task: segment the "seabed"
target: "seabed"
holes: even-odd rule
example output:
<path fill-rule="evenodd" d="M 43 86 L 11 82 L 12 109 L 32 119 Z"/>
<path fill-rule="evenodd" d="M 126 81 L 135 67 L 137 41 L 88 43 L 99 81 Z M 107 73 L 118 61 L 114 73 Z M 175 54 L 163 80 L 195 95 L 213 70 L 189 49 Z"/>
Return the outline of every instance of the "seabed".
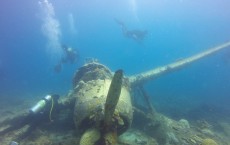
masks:
<path fill-rule="evenodd" d="M 203 120 L 198 120 L 195 122 L 189 122 L 189 120 L 182 119 L 177 121 L 167 117 L 165 115 L 158 113 L 157 116 L 158 119 L 153 119 L 151 113 L 144 113 L 138 109 L 134 109 L 134 116 L 132 125 L 130 129 L 121 135 L 119 137 L 119 141 L 118 145 L 165 145 L 163 144 L 172 145 L 230 145 L 230 119 L 228 115 L 226 118 L 219 119 L 224 121 L 221 121 L 215 124 L 212 124 L 207 121 Z M 73 118 L 69 117 L 72 112 L 69 110 L 61 112 L 58 119 L 53 122 L 48 122 L 44 123 L 36 128 L 27 138 L 20 142 L 21 145 L 68 145 L 79 144 L 80 136 L 79 132 L 76 129 L 73 122 Z M 18 103 L 11 106 L 11 103 L 8 104 L 1 101 L 0 107 L 1 106 L 0 114 L 3 116 L 0 119 L 0 123 L 6 119 L 13 118 L 19 114 L 27 111 L 29 106 L 34 104 L 38 100 L 25 100 Z M 21 133 L 18 131 L 14 131 L 0 137 L 0 143 L 3 145 L 8 145 L 15 137 Z M 220 128 L 217 131 L 216 128 Z"/>

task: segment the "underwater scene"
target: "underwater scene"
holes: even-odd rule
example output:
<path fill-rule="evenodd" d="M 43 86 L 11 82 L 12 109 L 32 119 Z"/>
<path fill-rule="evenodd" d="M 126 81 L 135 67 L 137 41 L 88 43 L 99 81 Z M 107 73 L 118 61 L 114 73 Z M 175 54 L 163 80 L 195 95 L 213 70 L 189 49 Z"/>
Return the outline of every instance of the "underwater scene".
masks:
<path fill-rule="evenodd" d="M 230 22 L 230 1 L 226 0 L 92 0 L 22 0 L 18 1 L 8 0 L 1 0 L 0 6 L 0 145 L 230 145 Z"/>

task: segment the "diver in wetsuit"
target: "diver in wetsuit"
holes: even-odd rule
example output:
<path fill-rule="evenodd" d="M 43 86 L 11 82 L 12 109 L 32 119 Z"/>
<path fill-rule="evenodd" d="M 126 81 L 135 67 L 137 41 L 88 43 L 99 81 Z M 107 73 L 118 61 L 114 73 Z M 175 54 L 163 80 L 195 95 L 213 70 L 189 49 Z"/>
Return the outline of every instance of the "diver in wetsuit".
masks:
<path fill-rule="evenodd" d="M 144 39 L 148 33 L 148 31 L 144 30 L 145 31 L 141 30 L 137 30 L 137 29 L 132 30 L 128 30 L 125 24 L 121 21 L 117 19 L 114 19 L 117 24 L 120 25 L 123 35 L 136 41 L 140 41 Z"/>
<path fill-rule="evenodd" d="M 78 52 L 72 48 L 67 46 L 68 45 L 62 45 L 62 48 L 64 52 L 64 57 L 62 57 L 62 58 L 58 64 L 54 67 L 54 71 L 58 73 L 59 72 L 62 70 L 62 64 L 69 63 L 73 64 L 77 59 L 78 57 Z"/>
<path fill-rule="evenodd" d="M 26 113 L 15 118 L 11 120 L 7 120 L 2 123 L 2 125 L 9 125 L 9 127 L 1 131 L 0 132 L 0 136 L 3 135 L 4 135 L 12 131 L 21 129 L 25 126 L 28 125 L 29 127 L 24 131 L 9 144 L 12 145 L 18 145 L 17 141 L 18 142 L 19 142 L 27 137 L 36 127 L 45 122 L 52 121 L 52 115 L 53 113 L 57 113 L 60 109 L 58 103 L 59 95 L 55 95 L 57 94 L 53 95 L 48 95 L 46 96 L 42 99 L 33 107 Z"/>

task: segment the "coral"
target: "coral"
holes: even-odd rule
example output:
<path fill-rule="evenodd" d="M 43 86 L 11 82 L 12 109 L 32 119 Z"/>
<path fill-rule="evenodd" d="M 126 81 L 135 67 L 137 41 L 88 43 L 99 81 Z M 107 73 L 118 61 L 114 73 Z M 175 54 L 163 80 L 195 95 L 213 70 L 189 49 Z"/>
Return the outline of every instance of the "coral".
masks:
<path fill-rule="evenodd" d="M 100 132 L 96 129 L 92 128 L 94 129 L 89 129 L 86 131 L 85 132 L 82 136 L 80 140 L 80 143 L 78 144 L 83 145 L 93 145 L 100 137 Z"/>
<path fill-rule="evenodd" d="M 209 129 L 202 129 L 201 132 L 206 135 L 210 137 L 214 137 L 215 134 Z"/>
<path fill-rule="evenodd" d="M 168 132 L 167 135 L 167 139 L 169 143 L 178 144 L 179 141 L 173 132 Z"/>
<path fill-rule="evenodd" d="M 212 139 L 206 138 L 208 139 L 204 139 L 201 144 L 202 145 L 219 145 Z"/>
<path fill-rule="evenodd" d="M 184 128 L 190 128 L 189 122 L 187 120 L 183 119 L 180 119 L 182 120 L 178 120 L 180 121 L 178 122 L 181 127 Z"/>
<path fill-rule="evenodd" d="M 118 141 L 118 145 L 158 145 L 157 141 L 153 138 L 149 136 L 143 132 L 139 131 L 140 130 L 131 129 L 127 131 L 121 135 L 119 137 Z"/>

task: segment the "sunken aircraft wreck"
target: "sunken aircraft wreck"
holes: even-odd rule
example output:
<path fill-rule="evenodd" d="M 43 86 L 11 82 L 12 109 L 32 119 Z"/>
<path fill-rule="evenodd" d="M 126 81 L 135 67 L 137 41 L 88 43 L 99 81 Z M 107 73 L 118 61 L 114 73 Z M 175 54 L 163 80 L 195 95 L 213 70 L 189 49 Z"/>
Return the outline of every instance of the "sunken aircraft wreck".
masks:
<path fill-rule="evenodd" d="M 15 124 L 18 119 L 26 114 L 21 115 L 19 113 L 0 122 L 0 142 L 7 144 L 12 143 L 12 145 L 17 143 L 29 145 L 37 144 L 50 145 L 71 145 L 75 144 L 86 145 L 177 145 L 181 144 L 188 145 L 200 145 L 219 144 L 228 144 L 216 135 L 212 135 L 202 132 L 202 129 L 192 128 L 187 120 L 183 119 L 176 121 L 169 118 L 157 112 L 149 100 L 148 95 L 142 86 L 146 82 L 161 76 L 164 74 L 179 70 L 192 63 L 209 56 L 223 49 L 229 48 L 230 41 L 216 47 L 208 49 L 200 53 L 164 66 L 159 67 L 146 72 L 130 76 L 123 76 L 122 70 L 118 70 L 114 73 L 106 66 L 96 61 L 90 61 L 76 71 L 73 80 L 73 87 L 65 97 L 61 97 L 58 101 L 59 111 L 55 121 L 51 123 L 44 123 L 34 128 L 31 133 L 17 141 L 14 141 L 17 137 L 24 133 L 27 129 L 29 125 L 25 125 L 20 128 L 8 129 Z M 133 100 L 132 93 L 137 88 L 141 93 L 140 97 L 147 102 L 148 112 L 145 112 L 135 104 L 132 104 Z M 45 101 L 39 103 L 30 109 L 30 113 L 35 113 L 40 111 L 51 98 L 50 96 L 46 96 Z M 56 105 L 52 102 L 48 110 L 47 116 L 51 116 L 52 109 Z M 138 125 L 132 123 L 138 122 L 134 120 L 141 120 Z"/>

